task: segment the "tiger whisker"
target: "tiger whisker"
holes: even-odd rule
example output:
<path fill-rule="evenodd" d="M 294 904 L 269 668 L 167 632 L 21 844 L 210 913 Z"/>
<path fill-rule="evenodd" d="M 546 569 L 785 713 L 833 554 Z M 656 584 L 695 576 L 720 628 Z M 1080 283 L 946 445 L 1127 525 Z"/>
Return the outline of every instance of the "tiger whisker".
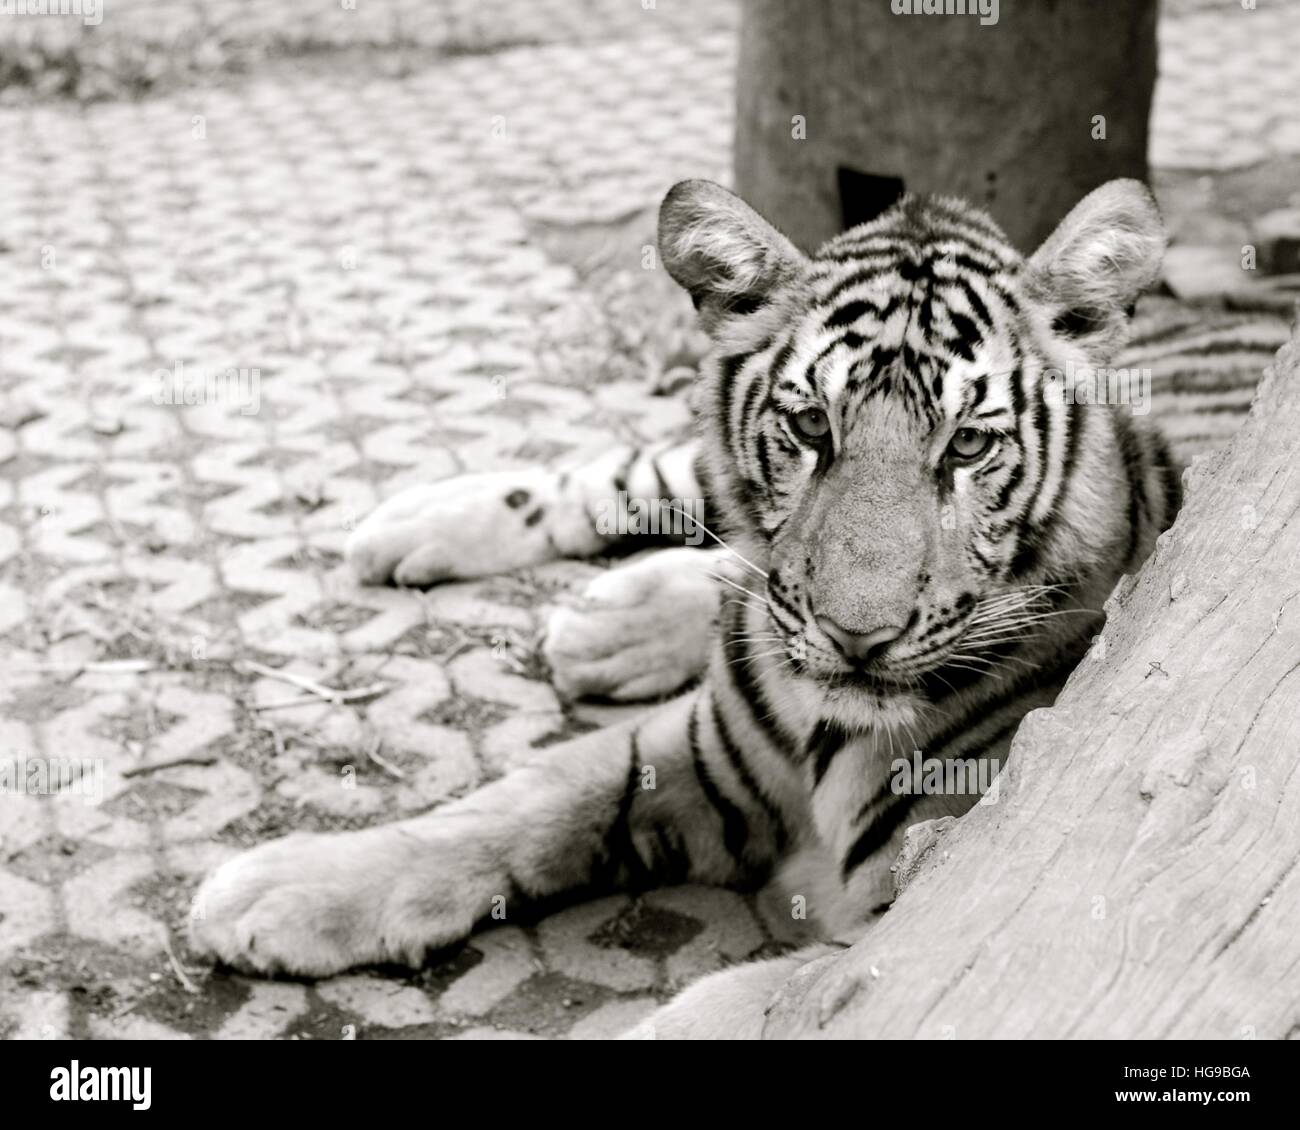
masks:
<path fill-rule="evenodd" d="M 752 598 L 761 602 L 764 601 L 764 597 L 720 574 L 708 571 L 707 575 L 716 580 Z"/>
<path fill-rule="evenodd" d="M 908 738 L 909 743 L 914 751 L 921 749 L 921 745 L 917 740 L 914 732 L 911 727 L 907 722 L 900 719 L 900 724 L 906 733 Z"/>
<path fill-rule="evenodd" d="M 736 604 L 749 609 L 753 611 L 766 614 L 767 610 L 766 607 L 758 604 L 751 600 L 744 600 L 733 598 L 723 602 L 722 607 L 727 607 L 733 604 Z"/>
<path fill-rule="evenodd" d="M 769 642 L 784 642 L 783 638 L 779 635 L 771 632 L 770 634 L 741 636 L 737 635 L 734 639 L 728 641 L 728 645 L 742 643 Z"/>
<path fill-rule="evenodd" d="M 745 565 L 765 580 L 768 580 L 768 573 L 761 569 L 746 558 L 729 545 L 719 536 L 692 515 L 688 514 L 680 507 L 670 505 L 666 509 L 670 512 L 675 511 L 693 523 L 711 537 L 721 546 L 726 549 Z"/>
<path fill-rule="evenodd" d="M 968 665 L 964 663 L 953 661 L 946 665 L 958 670 L 964 670 L 983 677 L 987 677 L 996 672 L 997 668 L 993 667 L 982 668 Z"/>
<path fill-rule="evenodd" d="M 971 633 L 962 636 L 960 642 L 965 645 L 976 644 L 986 647 L 1001 643 L 1014 643 L 1026 641 L 1037 634 L 1020 629 L 1005 628 L 1007 629 L 990 630 L 982 633 Z"/>
<path fill-rule="evenodd" d="M 967 623 L 975 624 L 1000 622 L 1004 620 L 1034 622 L 1070 615 L 1086 615 L 1099 616 L 1104 614 L 1099 610 L 1080 608 L 1076 609 L 1063 609 L 1048 611 L 1035 611 L 1024 609 L 1016 609 L 996 616 L 972 617 Z"/>
<path fill-rule="evenodd" d="M 1039 669 L 1033 664 L 1019 656 L 1009 655 L 994 659 L 972 653 L 958 652 L 953 654 L 968 663 L 975 662 L 982 662 L 986 664 L 985 670 L 994 671 L 1006 666 L 1010 663 L 1014 663 L 1028 670 L 1033 671 Z"/>
<path fill-rule="evenodd" d="M 1036 623 L 1000 625 L 989 625 L 975 632 L 964 633 L 961 637 L 962 643 L 976 643 L 987 646 L 991 643 L 1025 641 L 1038 638 L 1043 635 L 1043 626 Z"/>
<path fill-rule="evenodd" d="M 727 661 L 732 665 L 743 662 L 765 658 L 770 656 L 786 654 L 786 648 L 781 648 L 770 651 L 754 654 L 747 653 L 743 655 Z"/>

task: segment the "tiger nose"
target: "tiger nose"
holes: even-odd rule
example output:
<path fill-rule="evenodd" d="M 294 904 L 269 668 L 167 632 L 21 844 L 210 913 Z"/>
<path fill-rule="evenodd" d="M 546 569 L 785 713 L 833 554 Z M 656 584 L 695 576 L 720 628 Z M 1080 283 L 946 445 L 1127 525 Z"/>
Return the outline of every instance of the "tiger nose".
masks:
<path fill-rule="evenodd" d="M 885 625 L 864 633 L 853 632 L 845 628 L 830 617 L 818 615 L 815 620 L 821 630 L 832 639 L 842 652 L 851 659 L 864 660 L 870 659 L 882 651 L 892 642 L 904 633 L 905 626 Z"/>

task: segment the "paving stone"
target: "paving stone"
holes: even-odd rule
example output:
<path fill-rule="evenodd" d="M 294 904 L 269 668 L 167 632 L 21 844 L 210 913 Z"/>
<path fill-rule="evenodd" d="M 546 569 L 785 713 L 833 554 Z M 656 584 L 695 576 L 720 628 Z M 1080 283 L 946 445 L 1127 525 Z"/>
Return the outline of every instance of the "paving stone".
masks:
<path fill-rule="evenodd" d="M 544 1038 L 533 1034 L 506 1029 L 482 1026 L 467 1029 L 450 1038 L 459 1041 L 494 1040 L 538 1040 Z"/>
<path fill-rule="evenodd" d="M 321 998 L 347 1012 L 353 1013 L 369 1024 L 394 1028 L 429 1023 L 437 1018 L 437 1010 L 426 994 L 417 988 L 370 976 L 341 976 L 317 984 L 316 991 Z"/>
<path fill-rule="evenodd" d="M 41 839 L 48 831 L 49 810 L 39 798 L 13 793 L 0 792 L 0 859 L 9 859 L 16 856 L 30 845 Z"/>
<path fill-rule="evenodd" d="M 87 1022 L 88 1035 L 93 1039 L 100 1040 L 150 1041 L 159 1040 L 191 1040 L 190 1035 L 163 1023 L 129 1013 L 113 1017 L 89 1016 Z"/>
<path fill-rule="evenodd" d="M 370 766 L 365 760 L 361 749 L 357 746 L 353 760 L 334 769 L 312 766 L 299 770 L 275 785 L 275 793 L 292 802 L 295 808 L 308 807 L 317 812 L 346 817 L 377 818 L 391 812 L 392 799 L 387 790 L 371 787 L 357 778 L 359 773 L 369 772 Z"/>
<path fill-rule="evenodd" d="M 63 883 L 61 898 L 69 931 L 76 936 L 119 948 L 142 958 L 163 952 L 167 943 L 167 928 L 147 911 L 130 892 L 131 888 L 152 878 L 156 872 L 156 863 L 148 854 L 123 852 Z"/>
<path fill-rule="evenodd" d="M 5 869 L 0 869 L 0 958 L 6 959 L 55 927 L 55 902 L 52 892 Z"/>
<path fill-rule="evenodd" d="M 764 935 L 743 899 L 733 892 L 690 887 L 677 887 L 651 892 L 642 898 L 645 905 L 664 909 L 694 920 L 703 928 L 665 958 L 669 983 L 680 987 L 727 964 L 735 963 L 749 956 L 764 943 Z"/>
<path fill-rule="evenodd" d="M 258 802 L 259 793 L 252 775 L 235 766 L 222 761 L 210 766 L 184 766 L 154 774 L 154 778 L 181 790 L 190 790 L 197 795 L 193 803 L 184 804 L 178 814 L 163 822 L 162 831 L 167 840 L 173 842 L 189 839 L 211 838 L 233 821 L 253 810 Z"/>
<path fill-rule="evenodd" d="M 538 964 L 524 932 L 510 927 L 498 927 L 485 932 L 473 941 L 473 948 L 482 954 L 482 961 L 455 980 L 439 997 L 439 1007 L 450 1014 L 474 1016 L 484 1014 L 507 997 L 517 987 L 538 971 Z"/>
<path fill-rule="evenodd" d="M 623 949 L 594 944 L 590 937 L 631 904 L 627 896 L 616 896 L 599 900 L 563 911 L 543 921 L 538 928 L 538 935 L 548 967 L 572 978 L 587 981 L 623 992 L 644 990 L 653 986 L 657 979 L 654 961 Z"/>
<path fill-rule="evenodd" d="M 69 1025 L 70 1009 L 67 995 L 61 992 L 36 990 L 0 996 L 0 1033 L 5 1032 L 5 1024 L 11 1027 L 5 1038 L 20 1040 L 64 1040 L 69 1038 Z M 12 1001 L 6 1007 L 6 998 Z"/>
<path fill-rule="evenodd" d="M 235 1012 L 229 1016 L 214 1034 L 214 1038 L 235 1040 L 252 1039 L 273 1039 L 283 1034 L 284 1030 L 307 1009 L 307 989 L 301 985 L 271 982 L 258 982 L 251 985 L 248 1000 Z"/>

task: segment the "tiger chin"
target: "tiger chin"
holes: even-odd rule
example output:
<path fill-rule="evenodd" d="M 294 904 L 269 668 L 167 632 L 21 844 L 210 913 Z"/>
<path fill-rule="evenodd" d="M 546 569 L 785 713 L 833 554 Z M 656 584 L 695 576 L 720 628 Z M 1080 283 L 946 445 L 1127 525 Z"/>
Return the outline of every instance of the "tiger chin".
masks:
<path fill-rule="evenodd" d="M 606 451 L 575 467 L 463 476 L 407 491 L 382 504 L 351 537 L 346 558 L 361 581 L 420 585 L 608 551 L 628 524 L 592 521 L 613 499 L 703 499 L 715 549 L 668 549 L 606 573 L 549 624 L 546 653 L 564 692 L 644 699 L 687 688 L 634 722 L 539 751 L 532 762 L 423 816 L 348 834 L 287 836 L 232 858 L 207 879 L 197 896 L 193 946 L 241 970 L 319 976 L 378 961 L 420 964 L 428 952 L 463 940 L 495 905 L 688 881 L 754 887 L 779 872 L 806 909 L 808 948 L 709 975 L 654 1015 L 637 1035 L 759 1037 L 773 992 L 802 966 L 861 934 L 894 897 L 890 869 L 910 825 L 967 811 L 979 791 L 903 789 L 895 766 L 916 751 L 942 765 L 997 769 L 1025 712 L 1051 703 L 1101 624 L 1101 606 L 1121 575 L 1135 571 L 1179 508 L 1179 472 L 1162 440 L 1118 405 L 1075 402 L 1051 375 L 1106 365 L 1124 343 L 1133 301 L 1157 276 L 1165 240 L 1150 192 L 1134 181 L 1109 182 L 1084 198 L 1031 258 L 1021 257 L 986 213 L 953 199 L 911 197 L 806 255 L 730 191 L 699 179 L 674 186 L 659 211 L 661 262 L 690 295 L 713 348 L 700 368 L 694 439 Z"/>

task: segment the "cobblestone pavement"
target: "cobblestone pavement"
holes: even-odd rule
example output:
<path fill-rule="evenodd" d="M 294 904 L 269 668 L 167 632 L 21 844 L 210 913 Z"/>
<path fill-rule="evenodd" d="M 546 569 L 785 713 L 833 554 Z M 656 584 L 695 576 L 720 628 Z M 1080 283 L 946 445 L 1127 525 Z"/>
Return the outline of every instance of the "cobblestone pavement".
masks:
<path fill-rule="evenodd" d="M 359 3 L 371 40 L 411 37 L 444 53 L 400 73 L 313 57 L 138 101 L 30 102 L 0 111 L 0 503 L 0 762 L 15 772 L 63 762 L 64 788 L 0 788 L 0 1036 L 190 1037 L 603 1036 L 621 1030 L 699 972 L 778 947 L 792 929 L 768 900 L 692 888 L 590 902 L 537 922 L 501 925 L 416 975 L 361 973 L 314 985 L 252 981 L 203 968 L 185 949 L 184 927 L 197 877 L 240 848 L 293 828 L 344 829 L 424 808 L 499 773 L 531 748 L 613 718 L 615 708 L 561 705 L 544 679 L 532 647 L 545 610 L 598 565 L 569 563 L 423 593 L 357 587 L 340 568 L 340 549 L 352 522 L 402 486 L 464 470 L 552 461 L 685 424 L 681 401 L 655 394 L 644 370 L 666 364 L 685 315 L 659 273 L 639 270 L 652 209 L 666 187 L 685 174 L 727 179 L 735 19 L 730 3 L 650 12 L 613 0 L 475 5 L 398 4 Z M 1204 115 L 1270 152 L 1300 152 L 1293 126 L 1258 111 L 1274 90 L 1219 104 L 1192 91 L 1224 90 L 1224 69 L 1262 83 L 1264 67 L 1199 51 L 1211 29 L 1277 55 L 1295 90 L 1294 25 L 1250 38 L 1233 22 L 1277 17 L 1191 6 L 1171 32 L 1155 138 L 1158 158 L 1197 165 Z M 366 694 L 334 705 L 284 680 L 286 674 Z M 162 19 L 163 5 L 121 2 L 122 16 Z M 229 369 L 257 370 L 256 386 L 224 380 Z M 334 11 L 311 35 L 345 34 Z"/>

